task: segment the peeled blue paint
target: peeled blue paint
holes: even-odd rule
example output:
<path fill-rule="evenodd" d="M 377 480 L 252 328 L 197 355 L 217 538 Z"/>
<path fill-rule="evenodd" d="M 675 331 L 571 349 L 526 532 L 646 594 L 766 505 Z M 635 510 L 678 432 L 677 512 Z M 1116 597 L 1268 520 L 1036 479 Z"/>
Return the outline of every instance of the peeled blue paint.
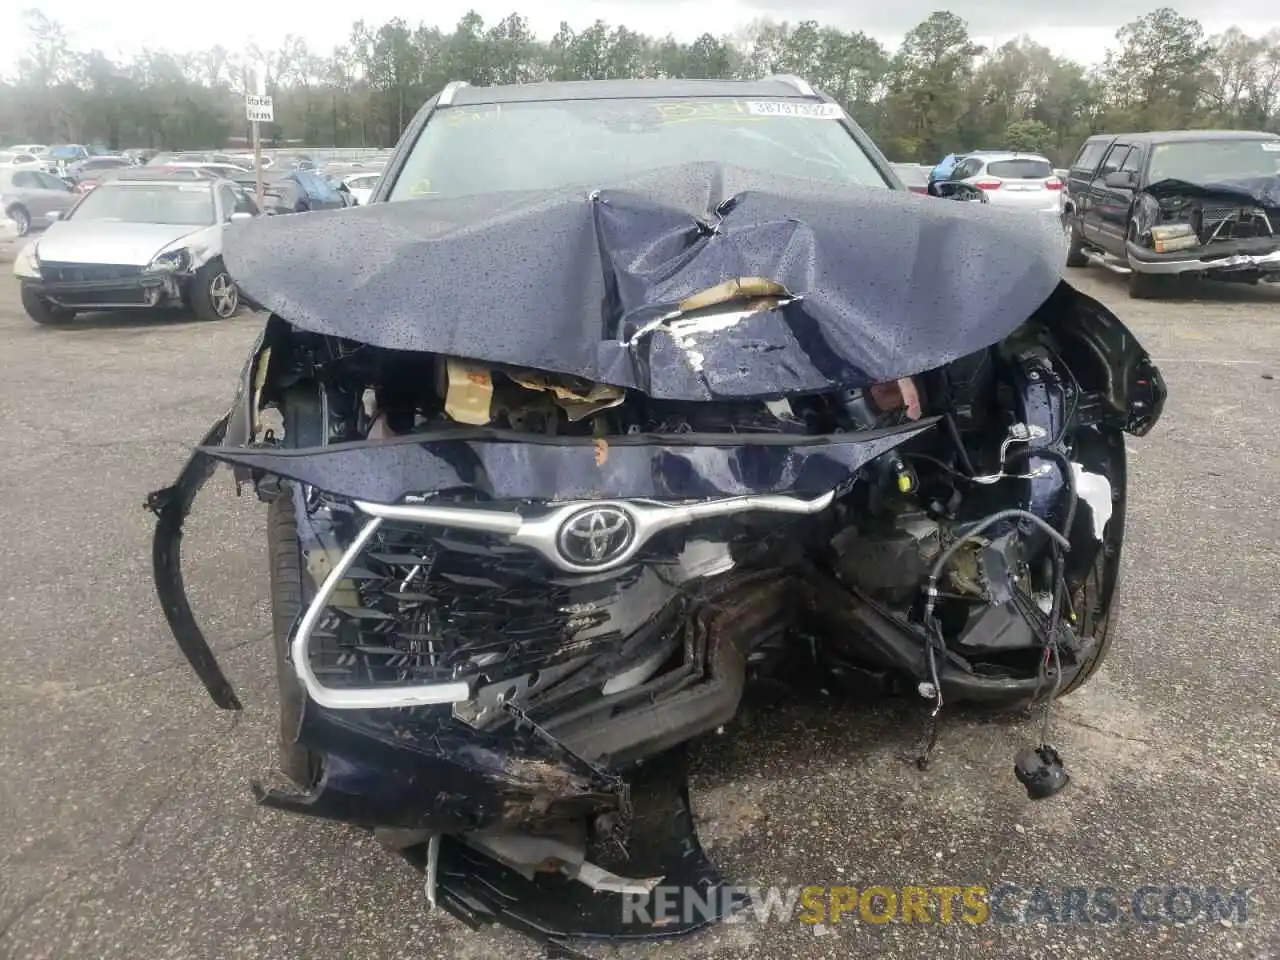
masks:
<path fill-rule="evenodd" d="M 692 401 L 775 397 L 865 385 L 919 373 L 999 342 L 1030 316 L 1061 283 L 1062 234 L 1039 220 L 980 205 L 939 202 L 902 191 L 781 178 L 703 162 L 656 172 L 618 188 L 419 199 L 231 224 L 226 235 L 224 259 L 245 294 L 298 328 L 384 347 L 516 365 L 641 391 L 655 398 Z M 728 279 L 757 276 L 780 283 L 797 299 L 718 330 L 677 337 L 663 326 L 638 334 L 645 325 L 676 310 L 680 301 Z"/>
<path fill-rule="evenodd" d="M 493 439 L 427 438 L 417 436 L 297 450 L 210 446 L 199 449 L 215 459 L 265 471 L 345 497 L 386 504 L 400 503 L 411 494 L 468 490 L 495 500 L 563 501 L 626 498 L 693 499 L 765 494 L 822 495 L 844 484 L 861 466 L 933 426 L 937 418 L 898 428 L 806 438 L 786 437 L 784 442 L 762 442 L 762 437 L 738 438 L 725 445 L 665 442 L 663 438 L 628 438 L 611 441 L 540 442 L 526 434 L 514 442 Z"/>

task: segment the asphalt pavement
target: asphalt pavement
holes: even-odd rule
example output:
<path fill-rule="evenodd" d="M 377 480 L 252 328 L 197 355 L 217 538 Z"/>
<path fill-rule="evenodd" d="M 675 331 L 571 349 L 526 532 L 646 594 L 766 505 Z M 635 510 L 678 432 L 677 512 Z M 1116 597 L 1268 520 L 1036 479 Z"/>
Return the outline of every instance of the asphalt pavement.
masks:
<path fill-rule="evenodd" d="M 854 912 L 839 923 L 738 922 L 669 945 L 627 948 L 623 956 L 725 957 L 1280 958 L 1280 656 L 1280 380 L 1280 289 L 1200 287 L 1189 300 L 1129 302 L 1120 279 L 1092 269 L 1070 272 L 1071 281 L 1116 309 L 1160 363 L 1171 389 L 1164 419 L 1149 437 L 1133 442 L 1119 637 L 1105 667 L 1086 689 L 1060 703 L 1053 731 L 1075 781 L 1061 796 L 1033 804 L 1012 777 L 1013 755 L 1036 735 L 1028 718 L 947 717 L 933 766 L 923 774 L 909 763 L 921 731 L 917 704 L 850 705 L 823 698 L 761 711 L 697 747 L 693 792 L 704 841 L 736 883 L 773 885 L 1016 885 L 1020 890 L 1114 887 L 1124 903 L 1139 888 L 1154 887 L 1151 922 L 1124 913 L 1113 923 L 1049 920 L 1041 905 L 1028 919 L 978 924 L 867 923 Z M 3 548 L 0 552 L 0 957 L 153 960 L 541 957 L 538 946 L 505 931 L 473 933 L 450 918 L 428 915 L 419 875 L 354 829 L 263 810 L 253 804 L 248 780 L 273 776 L 275 701 L 266 594 L 263 507 L 219 473 L 198 503 L 184 542 L 192 601 L 247 708 L 238 718 L 215 709 L 173 644 L 152 591 L 147 493 L 172 481 L 190 447 L 230 401 L 237 373 L 262 321 L 249 313 L 216 325 L 175 317 L 89 316 L 64 329 L 41 329 L 24 318 L 8 272 L 0 278 L 0 412 Z M 1186 887 L 1181 905 L 1212 887 L 1248 887 L 1247 915 L 1174 922 L 1162 905 L 1169 887 Z"/>

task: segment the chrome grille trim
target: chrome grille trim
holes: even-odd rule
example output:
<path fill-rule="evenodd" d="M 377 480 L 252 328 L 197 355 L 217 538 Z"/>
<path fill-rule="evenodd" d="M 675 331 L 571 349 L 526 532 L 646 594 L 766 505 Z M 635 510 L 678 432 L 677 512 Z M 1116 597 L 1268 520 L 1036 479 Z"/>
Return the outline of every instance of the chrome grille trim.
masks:
<path fill-rule="evenodd" d="M 576 501 L 560 504 L 532 518 L 511 511 L 429 504 L 407 504 L 387 505 L 356 501 L 355 505 L 360 511 L 376 518 L 410 521 L 507 536 L 511 543 L 529 548 L 563 571 L 571 573 L 597 573 L 623 566 L 653 537 L 664 530 L 702 520 L 754 511 L 798 515 L 816 514 L 827 508 L 836 497 L 833 491 L 808 500 L 790 495 L 754 495 L 690 503 L 670 504 L 657 501 L 624 500 Z M 589 507 L 614 507 L 627 513 L 633 520 L 635 533 L 627 547 L 606 564 L 591 566 L 575 564 L 562 555 L 557 545 L 560 529 L 572 516 Z"/>
<path fill-rule="evenodd" d="M 816 514 L 830 505 L 835 498 L 835 491 L 808 500 L 788 495 L 748 496 L 692 503 L 668 504 L 656 501 L 580 501 L 558 505 L 533 519 L 511 511 L 429 504 L 384 505 L 355 501 L 356 508 L 370 517 L 323 581 L 297 625 L 289 647 L 294 669 L 307 694 L 320 706 L 335 710 L 396 708 L 463 703 L 472 698 L 471 680 L 458 680 L 398 687 L 338 688 L 324 686 L 311 667 L 311 639 L 328 606 L 331 597 L 386 520 L 408 521 L 506 536 L 512 544 L 527 547 L 565 572 L 594 574 L 624 565 L 648 540 L 661 531 L 704 519 L 754 511 L 799 515 Z M 558 532 L 565 521 L 586 507 L 607 504 L 627 511 L 635 519 L 636 533 L 627 549 L 605 567 L 577 567 L 563 558 L 557 548 Z"/>

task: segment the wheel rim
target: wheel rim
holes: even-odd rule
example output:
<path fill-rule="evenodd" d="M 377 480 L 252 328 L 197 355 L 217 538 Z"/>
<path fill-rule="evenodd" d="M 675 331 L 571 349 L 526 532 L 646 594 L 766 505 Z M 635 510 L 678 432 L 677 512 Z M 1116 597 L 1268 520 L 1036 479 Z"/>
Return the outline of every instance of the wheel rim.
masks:
<path fill-rule="evenodd" d="M 209 291 L 211 304 L 216 315 L 221 318 L 230 317 L 238 307 L 238 289 L 227 273 L 223 272 L 216 275 L 211 282 Z"/>
<path fill-rule="evenodd" d="M 28 214 L 23 210 L 15 210 L 10 215 L 16 225 L 19 236 L 26 236 L 30 227 L 30 219 Z"/>

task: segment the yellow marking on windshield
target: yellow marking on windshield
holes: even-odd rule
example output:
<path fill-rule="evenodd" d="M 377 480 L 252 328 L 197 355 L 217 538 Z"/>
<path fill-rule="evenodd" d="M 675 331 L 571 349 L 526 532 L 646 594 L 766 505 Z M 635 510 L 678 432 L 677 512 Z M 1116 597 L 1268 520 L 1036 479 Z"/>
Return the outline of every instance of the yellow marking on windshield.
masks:
<path fill-rule="evenodd" d="M 653 107 L 667 121 L 701 119 L 745 118 L 750 116 L 744 104 L 734 101 L 720 101 L 666 101 L 654 103 Z"/>
<path fill-rule="evenodd" d="M 445 125 L 454 127 L 468 125 L 473 123 L 490 121 L 498 119 L 501 114 L 501 104 L 492 104 L 473 108 L 451 108 L 441 111 L 442 121 Z"/>

